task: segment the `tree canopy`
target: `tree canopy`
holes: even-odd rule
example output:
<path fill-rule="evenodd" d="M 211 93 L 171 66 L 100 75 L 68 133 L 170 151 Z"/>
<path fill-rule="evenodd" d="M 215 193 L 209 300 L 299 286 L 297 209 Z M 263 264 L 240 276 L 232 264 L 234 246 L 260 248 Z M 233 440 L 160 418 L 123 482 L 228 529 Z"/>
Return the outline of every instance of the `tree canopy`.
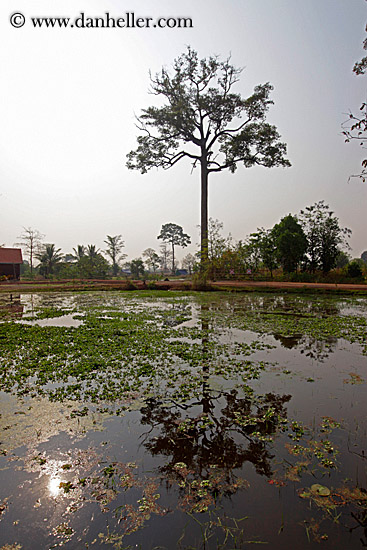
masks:
<path fill-rule="evenodd" d="M 160 107 L 152 106 L 142 110 L 142 114 L 138 119 L 138 127 L 142 134 L 137 137 L 138 147 L 127 155 L 127 168 L 139 170 L 143 174 L 155 167 L 168 169 L 184 158 L 190 160 L 194 169 L 200 164 L 201 174 L 201 254 L 202 264 L 208 257 L 208 177 L 211 173 L 225 170 L 236 171 L 237 165 L 241 163 L 247 168 L 256 165 L 261 165 L 268 168 L 278 166 L 290 166 L 290 162 L 285 158 L 286 145 L 279 141 L 280 137 L 276 127 L 265 122 L 266 113 L 273 102 L 270 99 L 271 85 L 267 83 L 256 86 L 252 95 L 245 99 L 232 90 L 239 78 L 241 71 L 232 65 L 229 58 L 222 62 L 216 55 L 199 60 L 197 52 L 188 47 L 186 52 L 174 60 L 172 73 L 165 68 L 154 76 L 151 75 L 151 93 L 164 99 L 166 103 Z"/>

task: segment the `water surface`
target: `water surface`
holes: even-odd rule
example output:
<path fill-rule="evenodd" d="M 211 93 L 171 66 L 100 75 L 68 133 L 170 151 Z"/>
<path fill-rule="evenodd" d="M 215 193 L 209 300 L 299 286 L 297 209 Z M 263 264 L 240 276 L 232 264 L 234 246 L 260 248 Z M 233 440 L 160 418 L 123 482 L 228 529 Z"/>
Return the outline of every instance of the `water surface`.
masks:
<path fill-rule="evenodd" d="M 0 354 L 1 383 L 0 402 L 0 547 L 31 549 L 73 548 L 212 549 L 249 548 L 261 542 L 273 549 L 296 548 L 360 549 L 367 545 L 366 418 L 366 343 L 367 299 L 361 298 L 257 294 L 122 293 L 104 293 L 19 295 L 11 300 L 1 295 Z"/>

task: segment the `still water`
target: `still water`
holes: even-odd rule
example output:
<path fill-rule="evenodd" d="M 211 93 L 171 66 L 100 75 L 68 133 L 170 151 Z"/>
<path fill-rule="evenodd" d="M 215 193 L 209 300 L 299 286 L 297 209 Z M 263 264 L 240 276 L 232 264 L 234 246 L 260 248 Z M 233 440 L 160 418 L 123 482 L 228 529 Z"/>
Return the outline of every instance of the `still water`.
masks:
<path fill-rule="evenodd" d="M 359 549 L 367 546 L 366 418 L 367 340 L 367 298 L 275 294 L 177 293 L 167 292 L 103 293 L 18 295 L 0 297 L 0 548 L 37 550 L 55 548 L 228 549 L 265 545 L 273 550 L 314 548 Z"/>

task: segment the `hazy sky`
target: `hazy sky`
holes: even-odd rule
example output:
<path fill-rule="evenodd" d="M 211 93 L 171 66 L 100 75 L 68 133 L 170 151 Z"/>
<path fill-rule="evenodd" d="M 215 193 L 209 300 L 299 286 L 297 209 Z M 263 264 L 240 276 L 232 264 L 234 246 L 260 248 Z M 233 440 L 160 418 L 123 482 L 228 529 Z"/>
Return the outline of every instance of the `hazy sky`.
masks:
<path fill-rule="evenodd" d="M 274 87 L 268 121 L 275 124 L 287 146 L 291 169 L 239 168 L 234 175 L 229 172 L 212 174 L 209 184 L 209 215 L 224 222 L 224 231 L 238 241 L 259 227 L 272 227 L 280 218 L 324 199 L 340 218 L 341 226 L 352 228 L 351 246 L 355 257 L 367 248 L 366 220 L 367 204 L 367 186 L 358 179 L 347 180 L 350 174 L 358 173 L 363 152 L 357 143 L 345 144 L 340 130 L 349 110 L 357 112 L 362 101 L 366 100 L 366 77 L 352 74 L 353 64 L 362 57 L 367 3 L 361 0 L 1 0 L 0 15 L 0 243 L 13 247 L 24 226 L 37 229 L 45 235 L 45 242 L 54 243 L 67 254 L 78 244 L 94 244 L 103 249 L 106 235 L 122 234 L 129 259 L 137 257 L 148 247 L 159 248 L 158 236 L 162 224 L 172 222 L 181 225 L 192 238 L 193 245 L 178 253 L 179 258 L 195 250 L 199 240 L 200 206 L 199 168 L 191 174 L 191 164 L 185 160 L 168 171 L 154 170 L 145 175 L 126 169 L 126 154 L 136 147 L 135 113 L 157 101 L 149 92 L 149 69 L 154 73 L 167 66 L 190 45 L 203 57 L 215 54 L 225 58 L 231 53 L 233 65 L 245 68 L 235 90 L 247 97 L 256 85 L 269 81 Z M 192 17 L 193 29 L 71 28 L 33 28 L 29 17 L 50 16 L 77 17 L 81 12 L 90 17 L 102 16 L 107 12 L 116 17 L 132 12 L 143 17 Z M 23 13 L 27 21 L 21 29 L 12 27 L 8 18 L 15 12 Z"/>

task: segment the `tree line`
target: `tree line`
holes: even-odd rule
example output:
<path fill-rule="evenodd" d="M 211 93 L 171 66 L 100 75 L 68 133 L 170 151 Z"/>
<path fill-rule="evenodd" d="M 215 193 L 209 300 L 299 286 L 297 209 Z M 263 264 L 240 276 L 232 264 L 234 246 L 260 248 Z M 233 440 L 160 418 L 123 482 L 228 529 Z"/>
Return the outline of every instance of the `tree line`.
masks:
<path fill-rule="evenodd" d="M 240 278 L 260 274 L 273 279 L 274 273 L 286 276 L 297 273 L 326 276 L 333 268 L 343 268 L 348 277 L 362 277 L 367 265 L 367 251 L 363 252 L 360 259 L 350 260 L 348 239 L 351 235 L 351 229 L 341 227 L 338 217 L 323 200 L 303 209 L 297 215 L 289 213 L 271 228 L 266 229 L 262 227 L 236 243 L 231 236 L 223 237 L 223 222 L 209 218 L 206 255 L 207 260 L 205 277 L 209 279 L 228 278 Z M 135 278 L 155 276 L 159 273 L 176 274 L 179 264 L 176 259 L 176 247 L 186 248 L 191 242 L 191 237 L 183 231 L 182 227 L 173 223 L 163 224 L 157 239 L 163 241 L 158 251 L 153 248 L 146 248 L 139 257 L 126 262 L 127 255 L 123 253 L 125 245 L 121 235 L 112 236 L 108 235 L 104 241 L 106 248 L 102 251 L 94 245 L 78 245 L 73 249 L 73 253 L 63 255 L 60 248 L 56 248 L 55 244 L 43 244 L 43 234 L 31 228 L 24 228 L 19 245 L 23 247 L 29 260 L 25 274 L 32 276 L 35 272 L 45 277 L 74 278 L 97 278 L 104 279 L 108 277 L 131 276 Z M 202 242 L 200 248 L 194 255 L 190 253 L 183 258 L 181 265 L 184 274 L 202 273 Z"/>
<path fill-rule="evenodd" d="M 260 274 L 273 278 L 275 272 L 290 279 L 296 273 L 305 275 L 326 277 L 333 268 L 344 268 L 346 277 L 362 277 L 367 270 L 367 251 L 362 253 L 361 258 L 351 261 L 348 240 L 351 235 L 351 230 L 340 226 L 339 219 L 324 201 L 320 201 L 300 211 L 297 215 L 288 214 L 271 228 L 259 228 L 244 239 L 234 243 L 230 235 L 225 238 L 222 234 L 223 224 L 217 220 L 210 219 L 208 230 L 208 279 L 216 279 L 224 277 L 239 278 L 246 276 Z"/>
<path fill-rule="evenodd" d="M 125 245 L 122 235 L 107 235 L 104 241 L 106 246 L 105 250 L 100 250 L 94 245 L 77 245 L 70 254 L 62 254 L 61 248 L 57 248 L 54 243 L 44 243 L 44 235 L 39 231 L 30 227 L 23 228 L 22 234 L 18 237 L 20 241 L 15 245 L 23 248 L 27 260 L 22 270 L 24 276 L 40 275 L 46 278 L 54 277 L 63 278 L 97 278 L 104 279 L 110 276 L 114 277 L 131 275 L 137 278 L 141 277 L 148 273 L 175 273 L 178 267 L 175 255 L 176 246 L 184 248 L 192 242 L 190 236 L 183 232 L 183 228 L 177 224 L 169 223 L 162 225 L 160 233 L 157 237 L 162 243 L 158 251 L 152 248 L 148 248 L 143 251 L 141 257 L 126 261 L 127 255 L 123 252 Z M 195 262 L 195 257 L 188 253 L 182 261 L 182 267 L 191 275 Z"/>

